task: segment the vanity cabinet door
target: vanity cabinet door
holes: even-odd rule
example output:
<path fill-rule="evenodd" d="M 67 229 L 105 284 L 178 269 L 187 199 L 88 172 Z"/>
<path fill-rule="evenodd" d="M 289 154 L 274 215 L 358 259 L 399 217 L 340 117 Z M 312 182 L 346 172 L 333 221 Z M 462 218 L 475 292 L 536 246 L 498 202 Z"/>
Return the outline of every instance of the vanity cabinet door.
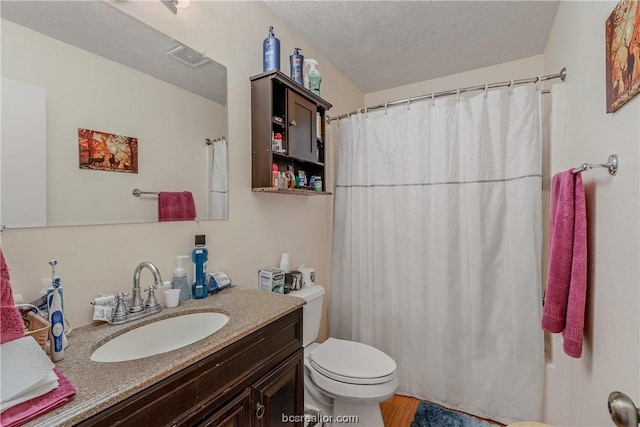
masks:
<path fill-rule="evenodd" d="M 280 366 L 255 383 L 252 388 L 252 411 L 255 422 L 253 427 L 298 426 L 303 426 L 302 418 L 304 411 L 303 368 L 303 349 L 299 349 Z M 291 422 L 292 418 L 297 422 Z"/>
<path fill-rule="evenodd" d="M 315 162 L 317 161 L 316 154 L 316 105 L 306 98 L 299 95 L 291 90 L 287 90 L 287 118 L 289 127 L 288 138 L 289 156 L 295 158 Z"/>
<path fill-rule="evenodd" d="M 198 425 L 198 427 L 251 427 L 251 389 L 247 388 L 237 397 L 220 409 L 215 412 Z"/>

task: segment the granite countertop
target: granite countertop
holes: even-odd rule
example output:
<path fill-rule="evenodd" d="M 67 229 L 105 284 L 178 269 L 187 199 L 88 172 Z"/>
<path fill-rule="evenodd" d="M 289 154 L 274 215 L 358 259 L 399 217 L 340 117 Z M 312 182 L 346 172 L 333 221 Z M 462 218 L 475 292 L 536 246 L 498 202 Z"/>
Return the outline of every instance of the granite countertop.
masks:
<path fill-rule="evenodd" d="M 63 360 L 55 364 L 57 368 L 74 386 L 77 392 L 73 400 L 25 424 L 29 426 L 71 426 L 117 403 L 187 367 L 304 305 L 305 301 L 300 298 L 257 290 L 246 290 L 234 288 L 203 299 L 183 301 L 177 308 L 164 308 L 161 312 L 127 324 L 112 326 L 105 323 L 95 323 L 74 329 L 69 335 L 69 344 Z M 230 317 L 228 323 L 217 332 L 193 344 L 162 354 L 132 361 L 105 363 L 91 361 L 90 356 L 95 349 L 116 336 L 142 325 L 173 316 L 207 311 L 224 313 Z"/>

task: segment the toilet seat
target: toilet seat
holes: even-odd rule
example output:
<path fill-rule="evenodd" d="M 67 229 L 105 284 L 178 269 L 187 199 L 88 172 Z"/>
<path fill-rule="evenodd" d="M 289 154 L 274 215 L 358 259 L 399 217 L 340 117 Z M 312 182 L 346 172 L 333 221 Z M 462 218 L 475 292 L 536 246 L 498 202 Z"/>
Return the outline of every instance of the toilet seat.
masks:
<path fill-rule="evenodd" d="M 388 383 L 396 377 L 396 362 L 384 352 L 365 344 L 351 341 L 330 338 L 309 353 L 309 361 L 312 368 L 320 374 L 332 380 L 355 385 L 375 385 Z"/>

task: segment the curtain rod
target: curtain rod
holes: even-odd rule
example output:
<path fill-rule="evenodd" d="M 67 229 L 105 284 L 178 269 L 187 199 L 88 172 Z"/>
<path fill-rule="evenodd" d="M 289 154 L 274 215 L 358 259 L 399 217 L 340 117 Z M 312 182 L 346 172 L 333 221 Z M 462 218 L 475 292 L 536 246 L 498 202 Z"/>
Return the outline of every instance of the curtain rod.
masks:
<path fill-rule="evenodd" d="M 566 67 L 563 67 L 559 73 L 538 77 L 493 83 L 443 91 L 392 101 L 385 103 L 352 111 L 348 113 L 333 117 L 328 117 L 327 122 L 345 118 L 352 114 L 363 113 L 368 111 L 375 110 L 392 106 L 430 99 L 434 100 L 435 98 L 461 94 L 461 93 L 505 87 L 527 84 L 556 79 L 560 78 L 563 82 L 566 78 Z"/>

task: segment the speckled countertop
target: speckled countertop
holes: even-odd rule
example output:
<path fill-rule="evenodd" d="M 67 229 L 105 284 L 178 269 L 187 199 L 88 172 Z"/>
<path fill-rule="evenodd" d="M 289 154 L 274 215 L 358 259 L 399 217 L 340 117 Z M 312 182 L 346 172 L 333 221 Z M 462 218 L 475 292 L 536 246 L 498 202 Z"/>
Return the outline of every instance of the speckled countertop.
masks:
<path fill-rule="evenodd" d="M 71 426 L 103 410 L 152 385 L 293 311 L 305 303 L 303 299 L 257 290 L 245 290 L 233 288 L 201 300 L 187 300 L 175 308 L 164 308 L 161 312 L 127 324 L 113 326 L 103 323 L 96 323 L 74 329 L 69 335 L 69 346 L 62 361 L 55 363 L 58 370 L 71 381 L 77 392 L 73 400 L 29 422 L 26 426 Z M 229 316 L 229 321 L 222 329 L 196 343 L 159 355 L 126 362 L 104 363 L 91 361 L 90 356 L 96 348 L 118 335 L 142 325 L 177 315 L 208 311 L 224 313 Z"/>

